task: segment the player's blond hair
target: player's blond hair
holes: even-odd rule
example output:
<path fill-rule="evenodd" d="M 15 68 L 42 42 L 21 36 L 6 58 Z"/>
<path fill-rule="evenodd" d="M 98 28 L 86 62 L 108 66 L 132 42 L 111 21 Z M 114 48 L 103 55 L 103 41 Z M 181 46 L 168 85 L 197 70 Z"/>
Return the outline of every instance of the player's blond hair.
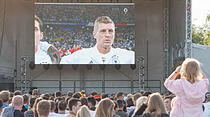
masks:
<path fill-rule="evenodd" d="M 36 15 L 34 16 L 35 22 L 36 20 L 39 24 L 40 31 L 42 32 L 43 24 L 43 23 L 40 18 Z"/>
<path fill-rule="evenodd" d="M 94 23 L 94 32 L 97 32 L 99 25 L 99 23 L 103 23 L 107 24 L 111 23 L 114 24 L 114 23 L 110 17 L 106 16 L 101 16 L 97 18 Z"/>

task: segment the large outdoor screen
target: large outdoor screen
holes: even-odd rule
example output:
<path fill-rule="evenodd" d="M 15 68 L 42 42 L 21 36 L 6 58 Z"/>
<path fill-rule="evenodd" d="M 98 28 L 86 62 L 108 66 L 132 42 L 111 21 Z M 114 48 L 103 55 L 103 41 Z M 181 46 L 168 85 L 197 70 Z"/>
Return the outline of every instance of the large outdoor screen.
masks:
<path fill-rule="evenodd" d="M 135 64 L 135 38 L 134 7 L 134 3 L 35 3 L 35 17 L 34 15 L 35 22 L 34 27 L 35 39 L 35 64 Z"/>

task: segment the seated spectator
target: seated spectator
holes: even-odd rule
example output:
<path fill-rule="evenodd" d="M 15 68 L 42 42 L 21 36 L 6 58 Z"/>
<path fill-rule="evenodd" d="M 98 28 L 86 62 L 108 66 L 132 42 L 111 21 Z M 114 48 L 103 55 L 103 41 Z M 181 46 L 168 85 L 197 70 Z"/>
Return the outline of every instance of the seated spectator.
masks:
<path fill-rule="evenodd" d="M 172 103 L 173 107 L 170 113 L 170 116 L 173 117 L 183 117 L 181 116 L 190 117 L 203 117 L 204 115 L 202 107 L 202 102 L 203 102 L 205 98 L 205 94 L 208 90 L 209 81 L 205 76 L 202 71 L 200 67 L 200 63 L 196 60 L 191 58 L 186 58 L 180 67 L 179 65 L 174 72 L 167 78 L 164 84 L 167 89 L 176 95 L 176 98 L 174 98 L 174 103 Z M 181 75 L 181 79 L 175 79 L 180 75 Z"/>
<path fill-rule="evenodd" d="M 37 108 L 38 113 L 39 117 L 48 117 L 50 110 L 50 104 L 47 100 L 43 100 L 39 102 Z"/>

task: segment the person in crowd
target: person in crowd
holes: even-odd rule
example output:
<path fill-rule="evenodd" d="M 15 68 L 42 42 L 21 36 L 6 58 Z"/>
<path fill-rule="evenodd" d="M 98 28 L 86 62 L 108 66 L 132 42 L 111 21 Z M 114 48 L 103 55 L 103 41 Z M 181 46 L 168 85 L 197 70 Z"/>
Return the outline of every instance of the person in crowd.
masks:
<path fill-rule="evenodd" d="M 90 110 L 95 111 L 96 107 L 95 108 L 96 102 L 96 101 L 93 96 L 89 96 L 87 99 L 88 103 L 88 106 Z"/>
<path fill-rule="evenodd" d="M 99 103 L 96 109 L 94 117 L 113 117 L 114 113 L 113 114 L 114 109 L 114 105 L 115 105 L 113 101 L 108 98 L 104 98 L 106 99 L 102 99 Z"/>
<path fill-rule="evenodd" d="M 2 115 L 2 117 L 24 117 L 24 113 L 22 112 L 21 112 L 23 104 L 23 97 L 19 95 L 15 96 L 14 96 L 12 100 L 12 106 L 6 107 L 3 112 Z"/>
<path fill-rule="evenodd" d="M 204 112 L 204 117 L 210 117 L 210 94 L 206 94 L 206 99 L 204 103 L 203 102 Z"/>
<path fill-rule="evenodd" d="M 134 109 L 135 109 L 134 103 L 133 102 L 133 98 L 132 100 L 133 96 L 133 95 L 130 96 L 129 94 L 129 98 L 127 95 L 126 104 L 126 109 L 128 114 Z"/>
<path fill-rule="evenodd" d="M 76 117 L 76 115 L 81 106 L 81 104 L 80 100 L 76 98 L 71 98 L 73 99 L 70 99 L 68 103 L 69 108 L 69 112 L 70 111 L 68 115 L 64 116 L 67 117 Z"/>
<path fill-rule="evenodd" d="M 16 90 L 14 93 L 14 96 L 21 95 L 22 95 L 22 92 L 20 90 Z"/>
<path fill-rule="evenodd" d="M 146 104 L 148 100 L 149 99 L 145 96 L 143 96 L 141 97 L 136 100 L 136 106 L 134 112 L 132 116 L 134 117 L 139 116 L 143 114 L 147 106 L 146 105 Z"/>
<path fill-rule="evenodd" d="M 138 98 L 142 96 L 142 94 L 140 93 L 135 93 L 132 99 L 133 99 L 134 105 L 135 106 L 136 106 L 136 102 Z M 133 115 L 135 108 L 131 110 L 129 114 L 129 117 L 131 117 Z"/>
<path fill-rule="evenodd" d="M 41 100 L 38 104 L 37 109 L 39 117 L 48 117 L 50 110 L 50 103 L 46 100 Z"/>
<path fill-rule="evenodd" d="M 37 89 L 33 89 L 32 92 L 32 97 L 39 97 L 39 90 Z"/>
<path fill-rule="evenodd" d="M 139 117 L 169 117 L 168 113 L 167 115 L 166 112 L 165 107 L 163 101 L 163 100 L 160 94 L 158 93 L 154 93 L 150 95 L 149 98 L 148 103 L 146 103 L 147 107 L 143 115 Z M 180 115 L 179 117 L 181 117 Z"/>
<path fill-rule="evenodd" d="M 34 117 L 34 113 L 33 108 L 35 101 L 37 98 L 38 97 L 31 97 L 30 100 L 29 106 L 29 110 L 25 112 L 25 117 Z"/>
<path fill-rule="evenodd" d="M 42 99 L 43 101 L 43 99 L 39 97 L 39 98 L 36 99 L 34 105 L 32 109 L 34 113 L 34 117 L 38 117 L 38 113 L 37 108 L 38 104 Z"/>
<path fill-rule="evenodd" d="M 58 115 L 63 116 L 66 114 L 68 113 L 65 113 L 67 107 L 67 103 L 63 100 L 62 100 L 58 102 Z"/>
<path fill-rule="evenodd" d="M 2 117 L 1 114 L 2 116 L 3 106 L 3 102 L 0 98 L 0 117 Z"/>
<path fill-rule="evenodd" d="M 120 116 L 121 117 L 128 117 L 128 114 L 127 113 L 123 111 L 124 105 L 125 107 L 123 100 L 117 100 L 116 103 L 117 101 L 118 110 L 116 114 Z"/>
<path fill-rule="evenodd" d="M 86 105 L 85 105 L 81 106 L 81 107 L 78 111 L 76 115 L 76 117 L 91 117 L 91 115 L 89 109 Z"/>
<path fill-rule="evenodd" d="M 29 97 L 25 94 L 23 95 L 24 103 L 24 104 L 21 111 L 24 112 L 26 112 L 29 108 Z"/>
<path fill-rule="evenodd" d="M 84 105 L 88 106 L 88 101 L 86 97 L 80 97 L 80 99 L 82 106 Z"/>
<path fill-rule="evenodd" d="M 49 117 L 57 117 L 58 116 L 57 113 L 54 112 L 56 108 L 55 102 L 51 100 L 49 100 L 50 106 L 50 112 L 48 116 Z"/>
<path fill-rule="evenodd" d="M 172 97 L 168 96 L 167 95 L 164 99 L 164 104 L 166 108 L 166 113 L 170 115 L 171 109 L 171 103 Z"/>
<path fill-rule="evenodd" d="M 177 95 L 172 104 L 173 106 L 171 111 L 170 114 L 171 117 L 203 117 L 204 115 L 202 107 L 202 102 L 203 102 L 205 98 L 205 94 L 208 90 L 209 81 L 201 70 L 199 61 L 195 59 L 191 58 L 186 58 L 180 67 L 179 65 L 174 72 L 166 79 L 164 84 L 166 88 L 174 94 Z M 181 75 L 181 79 L 175 79 L 180 75 Z"/>
<path fill-rule="evenodd" d="M 4 109 L 4 108 L 9 106 L 9 104 L 10 92 L 8 91 L 4 90 L 0 92 L 0 98 L 3 102 L 3 104 L 2 108 Z"/>
<path fill-rule="evenodd" d="M 103 16 L 99 17 L 95 20 L 94 27 L 93 35 L 96 40 L 96 44 L 94 47 L 85 49 L 84 48 L 73 53 L 73 54 L 63 57 L 61 61 L 62 64 L 134 64 L 134 52 L 125 49 L 115 48 L 112 47 L 115 37 L 115 25 L 111 18 L 107 16 Z"/>

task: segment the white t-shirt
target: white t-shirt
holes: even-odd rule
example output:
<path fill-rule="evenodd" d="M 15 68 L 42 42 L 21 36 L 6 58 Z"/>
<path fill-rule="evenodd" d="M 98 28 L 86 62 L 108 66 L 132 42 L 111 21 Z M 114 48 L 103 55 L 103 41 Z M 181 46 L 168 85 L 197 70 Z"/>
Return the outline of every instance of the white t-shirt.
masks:
<path fill-rule="evenodd" d="M 52 64 L 51 58 L 50 57 L 47 53 L 48 48 L 51 46 L 51 45 L 46 42 L 40 42 L 39 47 L 38 45 L 38 50 L 35 54 L 35 64 Z"/>
<path fill-rule="evenodd" d="M 134 64 L 135 58 L 135 53 L 132 51 L 127 50 L 125 49 L 115 48 L 111 48 L 110 52 L 106 54 L 101 54 L 96 47 L 85 49 L 79 50 L 72 54 L 67 56 L 63 57 L 61 61 L 61 64 Z"/>

